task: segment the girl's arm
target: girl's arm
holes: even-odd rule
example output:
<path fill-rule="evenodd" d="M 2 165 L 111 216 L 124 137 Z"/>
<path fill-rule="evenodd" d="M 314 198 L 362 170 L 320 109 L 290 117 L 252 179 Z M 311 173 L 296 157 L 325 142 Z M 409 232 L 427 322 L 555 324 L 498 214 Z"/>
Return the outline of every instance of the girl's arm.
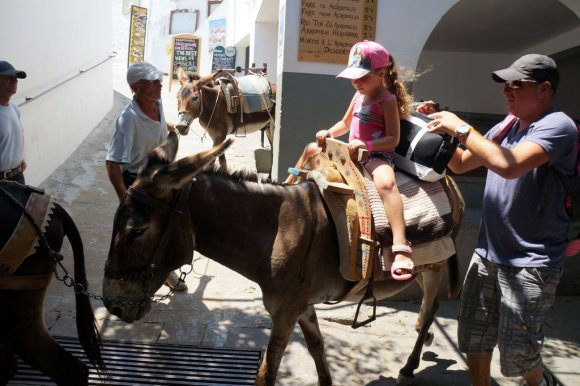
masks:
<path fill-rule="evenodd" d="M 348 132 L 350 128 L 354 106 L 354 102 L 356 97 L 357 97 L 358 93 L 355 93 L 355 95 L 352 99 L 346 112 L 342 119 L 335 124 L 328 130 L 323 130 L 319 131 L 316 135 L 317 143 L 318 146 L 323 146 L 326 138 L 338 137 Z"/>

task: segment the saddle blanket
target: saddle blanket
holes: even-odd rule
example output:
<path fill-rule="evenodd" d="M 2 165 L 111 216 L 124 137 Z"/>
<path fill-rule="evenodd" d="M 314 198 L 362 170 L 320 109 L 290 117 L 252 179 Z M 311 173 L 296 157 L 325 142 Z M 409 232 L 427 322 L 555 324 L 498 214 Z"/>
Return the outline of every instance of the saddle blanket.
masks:
<path fill-rule="evenodd" d="M 25 216 L 21 208 L 8 197 L 9 194 L 20 203 L 44 232 L 52 214 L 53 204 L 51 196 L 17 183 L 2 181 L 0 185 L 0 216 L 3 220 L 0 229 L 1 233 L 0 242 L 0 277 L 12 275 L 27 257 L 31 255 L 38 244 L 38 233 L 29 218 Z"/>

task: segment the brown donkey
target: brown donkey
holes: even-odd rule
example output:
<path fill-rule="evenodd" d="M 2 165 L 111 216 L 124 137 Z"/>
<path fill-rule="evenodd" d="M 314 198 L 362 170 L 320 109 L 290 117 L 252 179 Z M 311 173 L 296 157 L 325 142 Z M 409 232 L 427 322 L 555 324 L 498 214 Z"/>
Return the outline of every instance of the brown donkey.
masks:
<path fill-rule="evenodd" d="M 192 259 L 191 247 L 203 255 L 241 274 L 259 285 L 263 295 L 263 302 L 272 319 L 271 336 L 256 381 L 256 385 L 274 385 L 280 363 L 296 322 L 300 325 L 310 352 L 315 362 L 320 385 L 331 385 L 332 381 L 314 305 L 343 298 L 355 284 L 342 278 L 339 269 L 339 250 L 335 228 L 315 183 L 309 181 L 293 185 L 258 183 L 238 174 L 230 175 L 223 171 L 204 171 L 231 143 L 231 138 L 210 150 L 174 161 L 178 145 L 178 135 L 172 131 L 164 144 L 151 153 L 146 164 L 115 215 L 112 240 L 106 265 L 103 286 L 106 307 L 113 314 L 130 323 L 143 317 L 150 309 L 150 298 L 163 283 L 168 273 Z M 430 343 L 432 336 L 429 330 L 438 307 L 437 290 L 443 277 L 443 272 L 424 271 L 416 275 L 417 280 L 423 289 L 423 299 L 416 326 L 419 336 L 405 367 L 401 370 L 398 383 L 412 382 L 414 369 L 418 368 L 422 346 Z M 378 299 L 384 299 L 400 291 L 412 282 L 387 281 L 375 283 L 375 294 Z M 456 279 L 453 284 L 457 284 L 457 259 L 449 259 L 450 275 Z M 359 293 L 349 299 L 357 302 L 363 294 Z"/>
<path fill-rule="evenodd" d="M 88 385 L 89 371 L 86 365 L 59 345 L 48 332 L 44 323 L 44 300 L 47 288 L 57 267 L 57 262 L 62 257 L 59 253 L 65 237 L 69 240 L 74 259 L 74 277 L 59 272 L 58 277 L 70 286 L 74 283 L 76 306 L 77 330 L 80 342 L 89 360 L 101 376 L 106 376 L 106 370 L 101 354 L 101 341 L 87 291 L 88 287 L 86 277 L 83 246 L 78 229 L 69 215 L 59 204 L 53 203 L 49 209 L 50 217 L 45 229 L 40 229 L 40 223 L 15 233 L 17 237 L 11 238 L 12 231 L 18 222 L 18 229 L 23 229 L 22 224 L 33 224 L 37 221 L 29 213 L 38 213 L 38 206 L 28 207 L 27 203 L 35 202 L 31 195 L 36 193 L 36 189 L 18 184 L 1 181 L 0 186 L 0 216 L 2 220 L 0 227 L 0 244 L 13 252 L 4 261 L 0 255 L 0 385 L 5 385 L 15 373 L 17 364 L 16 355 L 33 368 L 47 375 L 59 386 L 77 386 Z M 15 240 L 29 239 L 30 234 L 40 237 L 39 245 L 26 257 L 28 249 L 26 244 L 15 242 L 23 248 L 12 249 Z M 10 264 L 19 255 L 25 258 L 18 264 Z M 10 276 L 2 274 L 15 270 Z"/>
<path fill-rule="evenodd" d="M 178 103 L 178 121 L 175 128 L 182 134 L 186 136 L 194 119 L 199 118 L 200 125 L 207 131 L 215 146 L 222 143 L 229 134 L 245 135 L 261 130 L 265 133 L 271 145 L 273 141 L 275 106 L 268 110 L 244 114 L 228 112 L 226 97 L 220 86 L 215 80 L 215 73 L 201 78 L 197 75 L 188 73 L 178 66 L 177 73 L 181 88 L 177 93 Z M 219 157 L 220 166 L 225 170 L 227 166 L 225 155 Z"/>

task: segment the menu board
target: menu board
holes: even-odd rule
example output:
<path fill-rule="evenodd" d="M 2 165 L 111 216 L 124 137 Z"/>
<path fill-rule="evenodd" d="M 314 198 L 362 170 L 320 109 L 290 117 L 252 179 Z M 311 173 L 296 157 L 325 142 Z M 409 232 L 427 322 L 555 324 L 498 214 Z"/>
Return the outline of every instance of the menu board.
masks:
<path fill-rule="evenodd" d="M 128 66 L 135 62 L 143 61 L 144 59 L 145 40 L 147 20 L 147 8 L 144 8 L 136 6 L 132 6 L 131 8 L 130 29 L 128 51 Z"/>
<path fill-rule="evenodd" d="M 301 0 L 301 12 L 298 57 L 298 61 L 304 61 L 346 64 L 351 47 L 358 41 L 375 39 L 376 25 L 377 0 Z"/>
<path fill-rule="evenodd" d="M 231 46 L 226 47 L 219 45 L 214 48 L 212 58 L 212 67 L 211 72 L 221 69 L 232 69 L 235 67 L 236 51 L 235 47 Z"/>
<path fill-rule="evenodd" d="M 190 34 L 179 34 L 172 37 L 171 59 L 170 72 L 172 75 L 172 79 L 177 79 L 176 69 L 179 64 L 185 71 L 198 72 L 199 66 L 200 37 Z"/>

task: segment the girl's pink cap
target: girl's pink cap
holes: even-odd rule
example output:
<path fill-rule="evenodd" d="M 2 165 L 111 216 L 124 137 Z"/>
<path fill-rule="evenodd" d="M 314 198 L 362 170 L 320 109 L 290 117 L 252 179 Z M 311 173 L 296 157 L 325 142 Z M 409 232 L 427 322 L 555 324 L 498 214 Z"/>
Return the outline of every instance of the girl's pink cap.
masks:
<path fill-rule="evenodd" d="M 349 56 L 348 67 L 336 76 L 338 77 L 352 79 L 358 79 L 368 74 L 373 70 L 387 66 L 389 63 L 389 53 L 383 46 L 375 42 L 366 40 L 355 44 L 351 49 Z"/>

